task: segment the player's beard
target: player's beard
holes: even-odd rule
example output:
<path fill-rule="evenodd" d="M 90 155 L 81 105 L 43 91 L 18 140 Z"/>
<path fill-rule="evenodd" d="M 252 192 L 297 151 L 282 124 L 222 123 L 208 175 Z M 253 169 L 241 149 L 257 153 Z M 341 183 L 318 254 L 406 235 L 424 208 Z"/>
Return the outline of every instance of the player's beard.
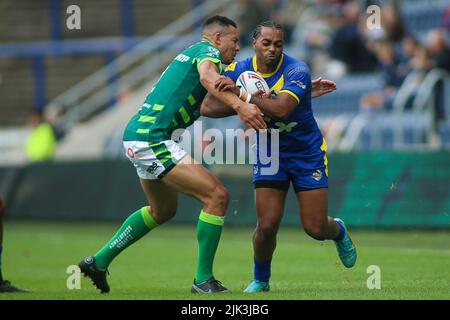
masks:
<path fill-rule="evenodd" d="M 278 64 L 279 60 L 280 60 L 281 56 L 277 57 L 276 55 L 269 55 L 265 56 L 265 64 L 271 67 L 271 69 L 275 69 Z"/>

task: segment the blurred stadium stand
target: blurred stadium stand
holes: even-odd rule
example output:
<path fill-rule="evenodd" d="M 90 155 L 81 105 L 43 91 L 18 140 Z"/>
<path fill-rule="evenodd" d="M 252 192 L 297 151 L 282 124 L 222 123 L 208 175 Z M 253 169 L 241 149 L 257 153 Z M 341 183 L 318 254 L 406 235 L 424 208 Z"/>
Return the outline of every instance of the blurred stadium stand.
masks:
<path fill-rule="evenodd" d="M 189 2 L 177 0 L 165 1 L 161 3 L 140 0 L 128 1 L 117 1 L 111 6 L 111 1 L 105 0 L 90 1 L 86 0 L 75 1 L 82 9 L 82 30 L 70 30 L 65 27 L 66 9 L 73 2 L 56 0 L 48 1 L 20 1 L 6 0 L 1 2 L 0 23 L 0 73 L 3 80 L 0 89 L 0 93 L 4 100 L 1 110 L 1 125 L 23 125 L 31 108 L 43 109 L 46 103 L 91 74 L 95 70 L 110 62 L 119 54 L 143 40 L 147 36 L 156 32 L 170 21 L 174 20 L 191 9 Z"/>
<path fill-rule="evenodd" d="M 427 31 L 436 28 L 442 27 L 443 13 L 449 6 L 449 2 L 446 0 L 426 1 L 414 0 L 412 1 L 403 1 L 400 10 L 408 29 L 409 30 L 420 39 L 424 39 Z"/>
<path fill-rule="evenodd" d="M 148 82 L 159 75 L 175 51 L 167 50 L 171 45 L 174 50 L 180 50 L 197 39 L 198 35 L 188 35 L 197 28 L 205 13 L 210 15 L 216 6 L 219 10 L 227 1 L 216 1 L 211 11 L 207 6 L 192 11 L 199 1 L 168 0 L 162 3 L 151 1 L 132 0 L 115 1 L 113 6 L 110 1 L 76 1 L 82 10 L 82 30 L 68 30 L 65 26 L 66 15 L 65 10 L 71 2 L 55 0 L 42 2 L 28 1 L 19 2 L 3 1 L 1 13 L 4 19 L 0 19 L 0 91 L 3 101 L 0 111 L 0 141 L 9 139 L 10 143 L 2 144 L 0 162 L 11 162 L 24 161 L 23 155 L 19 156 L 25 141 L 19 133 L 27 123 L 27 118 L 32 110 L 43 111 L 47 119 L 62 130 L 69 132 L 73 125 L 115 105 L 119 99 L 128 94 L 128 90 L 144 84 L 149 91 Z M 128 105 L 129 110 L 135 110 L 139 104 Z M 131 50 L 119 59 L 115 59 L 127 50 Z M 17 133 L 13 144 L 9 138 Z M 174 47 L 174 37 L 180 38 Z M 165 27 L 167 23 L 175 20 L 171 26 Z M 148 35 L 158 33 L 148 40 Z M 188 36 L 179 36 L 187 31 Z M 176 22 L 184 14 L 185 18 Z M 104 131 L 105 136 L 112 132 Z M 77 153 L 75 145 L 73 153 Z"/>
<path fill-rule="evenodd" d="M 2 2 L 0 25 L 0 70 L 1 78 L 0 93 L 4 100 L 0 112 L 0 123 L 6 136 L 11 136 L 11 126 L 24 126 L 31 109 L 45 112 L 47 119 L 68 134 L 60 143 L 55 157 L 86 156 L 96 158 L 106 156 L 113 157 L 120 153 L 120 132 L 123 122 L 120 116 L 105 116 L 104 112 L 126 115 L 133 113 L 140 105 L 135 103 L 140 99 L 177 51 L 198 39 L 197 29 L 204 17 L 214 13 L 226 14 L 238 20 L 246 14 L 242 10 L 242 3 L 227 0 L 209 2 L 172 0 L 161 3 L 141 0 L 116 0 L 113 5 L 108 0 L 88 1 L 76 1 L 82 9 L 82 30 L 69 30 L 64 27 L 66 15 L 65 10 L 72 2 L 55 0 L 44 2 L 27 1 L 17 2 L 11 0 Z M 380 120 L 370 121 L 370 125 L 356 131 L 355 127 L 362 126 L 361 99 L 366 93 L 382 90 L 382 81 L 378 72 L 348 74 L 336 79 L 338 90 L 332 94 L 314 100 L 314 111 L 329 141 L 330 150 L 352 150 L 377 148 L 438 148 L 448 146 L 447 136 L 448 116 L 437 123 L 426 120 L 434 117 L 431 99 L 423 101 L 416 97 L 416 105 L 420 102 L 424 105 L 413 110 L 417 117 L 426 119 L 407 124 L 414 116 L 396 116 L 396 123 L 412 132 L 409 136 L 416 138 L 398 140 L 399 134 L 392 132 L 400 130 L 385 125 L 391 116 L 390 112 L 370 115 Z M 441 26 L 448 1 L 434 0 L 428 2 L 403 0 L 399 2 L 400 13 L 408 31 L 424 41 L 428 30 Z M 89 125 L 93 133 L 102 121 L 110 129 L 97 133 L 98 143 L 92 143 L 92 152 L 78 152 L 79 146 L 87 145 L 86 140 Z M 301 7 L 301 12 L 306 13 L 317 4 L 313 2 L 303 2 L 299 5 L 293 0 L 283 2 L 282 9 L 295 16 L 295 10 L 290 8 L 292 4 Z M 286 52 L 298 57 L 298 43 L 287 42 Z M 450 102 L 449 92 L 445 90 L 444 100 L 447 114 Z M 237 58 L 251 54 L 251 47 L 244 48 Z M 300 20 L 295 22 L 301 26 L 306 14 L 300 15 Z M 427 94 L 436 89 L 429 85 Z M 367 141 L 376 141 L 387 140 L 366 145 Z M 82 130 L 72 130 L 75 126 L 81 126 Z M 433 129 L 435 134 L 423 134 Z M 405 102 L 410 97 L 403 96 Z M 128 112 L 118 111 L 127 108 Z M 448 86 L 448 75 L 445 81 Z"/>
<path fill-rule="evenodd" d="M 355 115 L 359 112 L 359 101 L 364 94 L 371 91 L 381 89 L 379 75 L 370 73 L 371 74 L 357 74 L 344 77 L 337 82 L 338 86 L 338 90 L 332 94 L 321 97 L 319 99 L 313 100 L 314 104 L 314 112 L 318 117 L 329 116 L 334 116 L 342 114 Z"/>
<path fill-rule="evenodd" d="M 61 218 L 76 219 L 117 219 L 117 213 L 132 211 L 136 202 L 144 201 L 131 166 L 126 162 L 111 160 L 123 157 L 121 140 L 124 127 L 130 116 L 137 110 L 162 71 L 178 52 L 199 39 L 198 27 L 207 15 L 224 14 L 240 22 L 250 14 L 244 10 L 246 1 L 218 0 L 181 0 L 150 1 L 142 0 L 75 0 L 24 1 L 2 0 L 0 4 L 0 131 L 0 191 L 10 205 L 12 217 L 25 218 L 41 217 L 54 218 L 63 212 Z M 330 208 L 345 215 L 351 226 L 448 226 L 448 151 L 450 147 L 450 80 L 446 71 L 430 69 L 420 73 L 420 85 L 415 86 L 412 72 L 402 83 L 390 109 L 363 110 L 361 101 L 367 93 L 380 91 L 384 88 L 380 70 L 355 73 L 344 72 L 335 78 L 338 90 L 328 95 L 313 100 L 314 112 L 329 145 L 331 178 Z M 405 0 L 397 1 L 406 29 L 424 45 L 430 29 L 445 28 L 443 15 L 449 10 L 449 0 Z M 30 129 L 27 123 L 31 110 L 43 112 L 47 121 L 64 133 L 55 155 L 56 163 L 28 164 L 23 151 Z M 231 211 L 246 212 L 247 216 L 235 214 L 230 218 L 231 224 L 254 224 L 252 193 L 249 166 L 217 166 L 214 170 L 230 189 L 233 200 Z M 295 24 L 301 28 L 325 7 L 341 6 L 352 1 L 255 0 L 266 5 L 270 3 L 285 14 L 290 26 L 289 34 L 295 34 Z M 72 3 L 81 7 L 81 30 L 69 30 L 65 27 L 66 9 Z M 304 60 L 302 44 L 288 39 L 285 52 Z M 207 121 L 212 127 L 240 126 L 239 120 L 235 117 L 222 122 L 218 120 Z M 54 199 L 52 206 L 41 200 L 65 190 L 68 181 L 74 183 L 72 190 Z M 242 48 L 237 60 L 253 54 L 252 46 Z M 290 193 L 287 210 L 296 212 L 297 204 Z M 364 8 L 373 3 L 383 5 L 388 2 L 356 1 Z M 415 207 L 414 198 L 430 198 Z M 397 179 L 403 184 L 398 190 L 390 184 Z M 187 222 L 192 220 L 191 216 L 181 215 L 178 221 Z M 296 216 L 291 215 L 287 223 L 297 224 Z M 183 208 L 194 205 L 182 198 Z M 325 75 L 313 69 L 313 78 Z M 103 200 L 92 206 L 93 198 Z M 105 212 L 108 216 L 98 217 L 98 212 Z M 68 209 L 66 203 L 77 203 Z M 379 152 L 374 158 L 371 151 Z M 419 162 L 425 169 L 415 166 Z"/>
<path fill-rule="evenodd" d="M 383 82 L 378 71 L 369 73 L 347 74 L 336 80 L 338 88 L 336 92 L 313 101 L 315 114 L 324 132 L 331 150 L 349 151 L 354 150 L 380 150 L 431 149 L 448 148 L 448 130 L 450 119 L 450 83 L 448 71 L 440 70 L 431 70 L 422 74 L 423 82 L 418 86 L 411 85 L 412 77 L 405 79 L 394 101 L 394 109 L 390 111 L 374 112 L 367 114 L 361 114 L 361 99 L 368 92 L 382 91 Z M 373 1 L 369 4 L 385 5 L 391 3 L 398 3 L 402 20 L 405 24 L 405 29 L 408 34 L 417 38 L 421 44 L 425 44 L 429 30 L 440 28 L 444 29 L 444 13 L 450 9 L 449 1 L 444 0 L 426 1 L 410 0 L 402 1 Z M 322 11 L 316 9 L 309 11 L 310 15 L 302 15 L 305 21 L 314 21 L 310 16 Z M 441 101 L 437 102 L 435 98 L 438 90 L 442 90 Z M 436 113 L 438 102 L 442 109 L 439 118 Z M 444 90 L 437 88 L 439 80 L 443 82 Z M 293 52 L 299 49 L 299 44 L 293 44 Z M 337 3 L 324 1 L 320 4 L 328 4 L 332 6 Z M 449 42 L 449 34 L 446 30 L 447 46 Z M 411 111 L 407 105 L 411 100 L 412 106 Z M 368 5 L 370 2 L 359 2 Z M 304 51 L 300 45 L 300 53 Z M 301 19 L 298 24 L 302 26 Z"/>

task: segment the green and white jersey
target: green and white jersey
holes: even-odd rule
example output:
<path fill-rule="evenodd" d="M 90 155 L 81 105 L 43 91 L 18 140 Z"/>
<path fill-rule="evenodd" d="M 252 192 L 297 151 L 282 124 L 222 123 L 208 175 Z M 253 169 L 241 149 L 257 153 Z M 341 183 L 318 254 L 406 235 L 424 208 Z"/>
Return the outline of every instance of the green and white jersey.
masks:
<path fill-rule="evenodd" d="M 131 118 L 125 130 L 123 140 L 126 141 L 142 141 L 155 142 L 169 140 L 173 131 L 177 129 L 189 127 L 200 115 L 200 106 L 207 92 L 201 83 L 198 69 L 201 63 L 208 60 L 218 65 L 220 73 L 222 72 L 222 66 L 221 62 L 222 58 L 221 52 L 209 42 L 201 41 L 191 46 L 178 55 L 173 60 L 164 72 L 146 99 L 145 102 L 136 115 Z"/>

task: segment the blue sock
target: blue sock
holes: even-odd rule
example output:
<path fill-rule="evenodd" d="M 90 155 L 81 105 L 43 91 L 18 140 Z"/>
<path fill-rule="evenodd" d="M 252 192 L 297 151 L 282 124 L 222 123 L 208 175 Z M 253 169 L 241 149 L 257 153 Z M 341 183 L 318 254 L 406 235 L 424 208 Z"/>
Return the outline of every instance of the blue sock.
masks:
<path fill-rule="evenodd" d="M 336 221 L 335 221 L 339 227 L 339 234 L 332 240 L 337 241 L 338 241 L 342 240 L 346 232 L 344 227 L 340 222 Z"/>
<path fill-rule="evenodd" d="M 257 261 L 255 257 L 254 260 L 254 279 L 263 282 L 268 282 L 271 274 L 271 259 L 266 261 Z"/>

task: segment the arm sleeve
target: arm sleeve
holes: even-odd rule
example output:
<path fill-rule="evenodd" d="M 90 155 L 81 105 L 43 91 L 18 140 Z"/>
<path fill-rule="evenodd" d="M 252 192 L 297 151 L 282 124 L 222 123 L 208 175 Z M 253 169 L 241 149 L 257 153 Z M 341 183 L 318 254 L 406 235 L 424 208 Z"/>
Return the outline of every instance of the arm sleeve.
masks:
<path fill-rule="evenodd" d="M 296 99 L 300 105 L 300 101 L 306 100 L 311 93 L 311 79 L 309 69 L 306 65 L 302 64 L 295 64 L 286 70 L 284 75 L 285 79 L 285 84 L 279 93 L 284 92 L 288 93 Z"/>
<path fill-rule="evenodd" d="M 222 60 L 221 54 L 219 50 L 211 46 L 207 46 L 209 47 L 205 47 L 205 49 L 199 52 L 195 58 L 194 61 L 197 65 L 197 70 L 198 70 L 201 64 L 205 61 L 210 61 L 217 65 L 219 69 L 219 73 L 222 73 L 222 65 L 221 58 Z"/>

